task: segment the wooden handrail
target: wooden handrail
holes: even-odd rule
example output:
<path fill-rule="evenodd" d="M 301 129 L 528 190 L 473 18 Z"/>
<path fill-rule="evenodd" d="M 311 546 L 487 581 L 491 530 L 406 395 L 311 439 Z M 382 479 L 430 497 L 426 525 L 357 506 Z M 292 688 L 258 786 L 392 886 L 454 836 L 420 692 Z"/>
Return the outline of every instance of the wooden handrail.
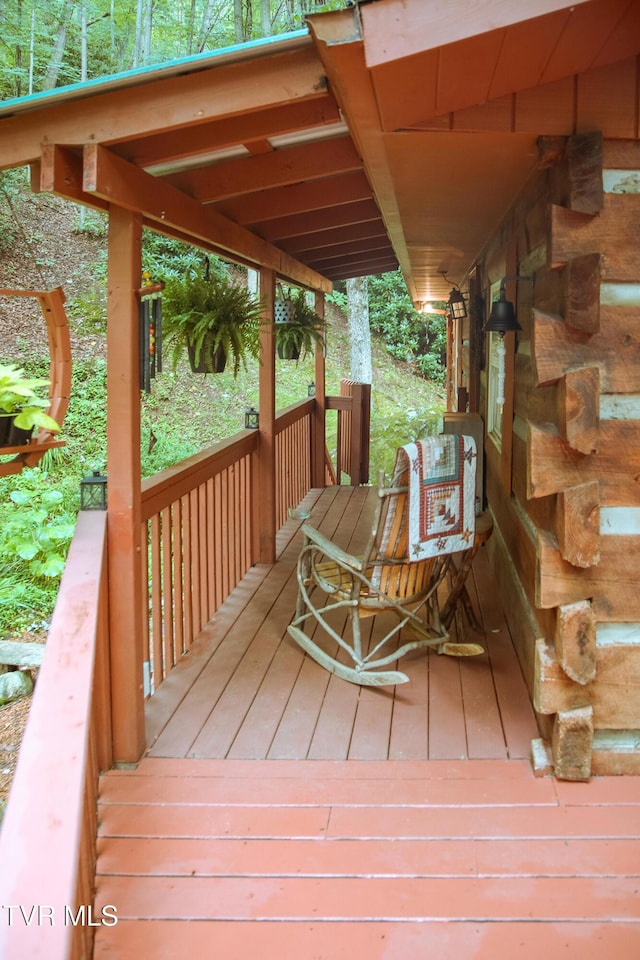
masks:
<path fill-rule="evenodd" d="M 106 512 L 80 513 L 63 576 L 0 837 L 0 911 L 0 955 L 5 960 L 68 960 L 75 956 L 91 956 L 94 928 L 91 924 L 95 868 L 97 783 L 100 770 L 111 766 L 111 721 L 107 653 Z"/>
<path fill-rule="evenodd" d="M 144 522 L 174 502 L 242 458 L 256 451 L 258 438 L 256 430 L 244 430 L 166 469 L 143 481 L 141 487 L 142 491 L 141 518 Z"/>
<path fill-rule="evenodd" d="M 294 403 L 285 408 L 277 414 L 275 421 L 275 435 L 281 433 L 290 426 L 307 416 L 311 414 L 314 408 L 314 398 L 309 398 Z"/>

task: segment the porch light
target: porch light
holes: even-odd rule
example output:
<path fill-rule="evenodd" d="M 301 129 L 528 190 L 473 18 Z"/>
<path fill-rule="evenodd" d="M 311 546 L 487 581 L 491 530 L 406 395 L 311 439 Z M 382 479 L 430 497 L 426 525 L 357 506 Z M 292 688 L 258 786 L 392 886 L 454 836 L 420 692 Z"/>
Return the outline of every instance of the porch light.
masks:
<path fill-rule="evenodd" d="M 454 319 L 459 320 L 466 318 L 467 314 L 467 310 L 465 301 L 463 295 L 459 289 L 453 288 L 450 293 L 449 300 L 448 302 L 451 315 Z"/>
<path fill-rule="evenodd" d="M 94 470 L 92 475 L 85 477 L 80 483 L 80 510 L 106 510 L 107 506 L 107 477 L 101 474 L 99 470 Z"/>
<path fill-rule="evenodd" d="M 253 406 L 245 412 L 245 429 L 259 429 L 259 413 Z"/>
<path fill-rule="evenodd" d="M 315 382 L 310 382 L 307 389 L 308 391 L 308 397 L 315 397 L 316 395 L 316 387 Z"/>

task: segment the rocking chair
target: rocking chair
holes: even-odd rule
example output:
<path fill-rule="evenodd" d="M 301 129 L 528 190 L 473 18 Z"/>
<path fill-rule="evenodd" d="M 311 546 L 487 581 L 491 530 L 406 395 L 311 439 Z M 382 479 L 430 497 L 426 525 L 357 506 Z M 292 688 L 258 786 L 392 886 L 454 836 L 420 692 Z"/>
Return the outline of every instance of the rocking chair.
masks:
<path fill-rule="evenodd" d="M 452 644 L 440 613 L 438 591 L 448 571 L 452 554 L 474 546 L 476 446 L 472 437 L 443 435 L 412 443 L 398 449 L 391 485 L 385 488 L 382 475 L 373 530 L 361 558 L 344 551 L 306 522 L 302 527 L 304 539 L 297 566 L 298 594 L 295 617 L 287 629 L 291 637 L 317 662 L 341 678 L 357 684 L 374 686 L 407 683 L 407 675 L 397 670 L 382 670 L 411 650 L 428 646 L 438 647 L 438 652 L 465 655 L 484 652 L 477 644 Z M 361 629 L 361 619 L 388 611 L 394 615 L 391 628 L 366 651 Z M 329 636 L 329 643 L 338 656 L 343 651 L 342 661 L 304 632 L 307 620 L 313 620 Z M 343 630 L 339 612 L 346 612 L 351 631 Z M 399 633 L 407 627 L 411 635 L 403 638 Z"/>

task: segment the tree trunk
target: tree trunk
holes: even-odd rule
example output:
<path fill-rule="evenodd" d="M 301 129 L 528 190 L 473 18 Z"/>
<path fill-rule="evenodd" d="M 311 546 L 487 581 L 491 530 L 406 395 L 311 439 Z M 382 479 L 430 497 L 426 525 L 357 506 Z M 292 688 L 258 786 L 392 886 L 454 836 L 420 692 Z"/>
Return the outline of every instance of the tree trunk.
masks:
<path fill-rule="evenodd" d="M 66 45 L 67 33 L 67 27 L 73 15 L 75 5 L 74 0 L 66 0 L 57 29 L 52 53 L 46 70 L 42 88 L 44 90 L 52 90 L 56 85 L 62 63 Z"/>
<path fill-rule="evenodd" d="M 260 31 L 262 37 L 270 36 L 272 27 L 271 23 L 270 6 L 269 0 L 260 0 Z"/>
<path fill-rule="evenodd" d="M 348 303 L 347 309 L 349 334 L 351 354 L 351 379 L 357 382 L 372 384 L 371 341 L 369 319 L 368 284 L 366 276 L 346 280 Z"/>

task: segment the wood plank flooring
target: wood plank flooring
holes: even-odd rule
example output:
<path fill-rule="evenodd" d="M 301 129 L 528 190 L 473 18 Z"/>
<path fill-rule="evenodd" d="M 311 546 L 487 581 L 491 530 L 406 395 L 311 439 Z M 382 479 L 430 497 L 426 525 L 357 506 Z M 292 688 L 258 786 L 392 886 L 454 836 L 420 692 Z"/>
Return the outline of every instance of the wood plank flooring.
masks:
<path fill-rule="evenodd" d="M 178 957 L 278 960 L 420 960 L 436 956 L 442 960 L 605 960 L 640 956 L 640 778 L 599 778 L 587 783 L 565 783 L 534 776 L 528 757 L 537 729 L 490 570 L 481 551 L 476 558 L 470 587 L 483 630 L 484 656 L 459 660 L 422 651 L 401 660 L 411 681 L 395 689 L 360 688 L 331 676 L 290 642 L 286 630 L 296 599 L 294 565 L 300 542 L 298 521 L 291 520 L 281 534 L 278 563 L 252 569 L 206 628 L 193 649 L 148 703 L 148 752 L 136 770 L 113 770 L 101 777 L 95 917 L 107 903 L 117 908 L 117 925 L 96 927 L 94 960 L 174 960 Z M 308 496 L 313 523 L 355 552 L 369 533 L 372 505 L 369 490 L 336 488 Z"/>
<path fill-rule="evenodd" d="M 499 593 L 482 551 L 477 555 L 469 585 L 484 628 L 480 637 L 468 628 L 466 638 L 480 641 L 488 652 L 478 657 L 458 659 L 420 650 L 403 658 L 400 665 L 411 681 L 395 688 L 361 688 L 334 677 L 308 657 L 289 639 L 286 629 L 292 617 L 296 595 L 295 564 L 301 543 L 300 520 L 290 520 L 280 535 L 278 563 L 254 567 L 212 619 L 190 651 L 147 704 L 148 755 L 153 757 L 344 760 L 489 758 L 502 759 L 529 757 L 531 740 L 539 734 L 499 600 Z M 314 525 L 345 548 L 358 553 L 369 535 L 376 494 L 371 488 L 335 487 L 312 492 L 302 506 Z M 377 637 L 384 628 L 384 617 L 368 621 Z"/>
<path fill-rule="evenodd" d="M 108 904 L 117 908 L 118 925 L 97 928 L 94 958 L 169 960 L 184 956 L 236 960 L 257 955 L 263 960 L 328 960 L 426 958 L 538 958 L 633 957 L 640 951 L 640 779 L 610 778 L 579 784 L 534 777 L 527 761 L 287 761 L 199 760 L 146 758 L 135 771 L 112 771 L 103 777 L 100 798 L 99 852 L 95 916 Z"/>

